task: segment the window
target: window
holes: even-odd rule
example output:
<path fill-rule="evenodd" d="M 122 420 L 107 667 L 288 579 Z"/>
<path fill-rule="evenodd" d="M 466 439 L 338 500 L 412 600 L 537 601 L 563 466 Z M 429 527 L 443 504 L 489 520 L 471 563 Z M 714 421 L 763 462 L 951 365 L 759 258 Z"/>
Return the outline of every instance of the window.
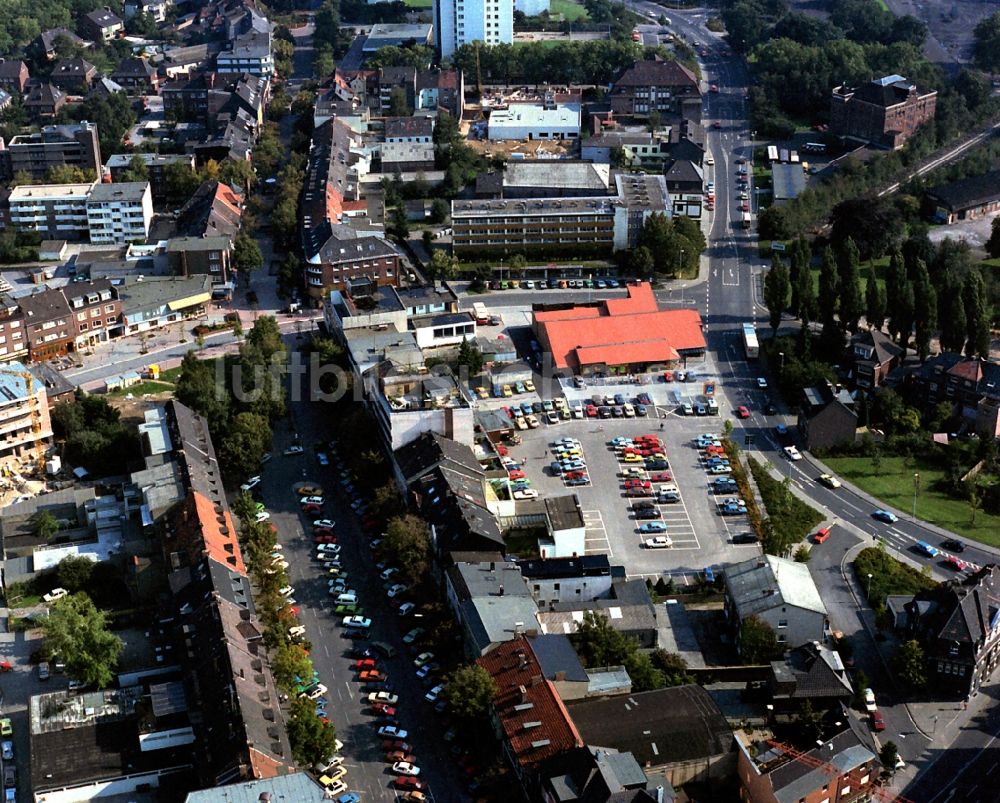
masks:
<path fill-rule="evenodd" d="M 870 778 L 870 775 L 866 774 L 861 779 L 860 778 L 859 785 L 863 785 L 867 784 Z"/>
<path fill-rule="evenodd" d="M 779 619 L 778 622 L 778 627 L 781 628 L 787 628 L 788 624 L 788 620 L 786 619 Z"/>
<path fill-rule="evenodd" d="M 81 323 L 80 326 L 80 330 L 83 331 L 87 331 L 89 327 L 87 323 Z"/>
<path fill-rule="evenodd" d="M 841 790 L 840 792 L 840 796 L 843 797 L 849 794 L 851 790 L 851 788 L 849 785 L 845 785 Z"/>
<path fill-rule="evenodd" d="M 84 313 L 78 313 L 77 318 L 80 321 L 85 321 L 87 317 L 86 312 L 82 312 Z"/>
<path fill-rule="evenodd" d="M 113 313 L 115 312 L 115 308 L 113 304 L 110 304 L 105 306 L 105 312 L 108 313 Z"/>

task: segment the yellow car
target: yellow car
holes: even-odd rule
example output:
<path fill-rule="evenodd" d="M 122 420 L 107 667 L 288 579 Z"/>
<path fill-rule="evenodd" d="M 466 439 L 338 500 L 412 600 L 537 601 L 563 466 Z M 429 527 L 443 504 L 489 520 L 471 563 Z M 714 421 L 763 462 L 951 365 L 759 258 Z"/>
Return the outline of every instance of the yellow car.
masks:
<path fill-rule="evenodd" d="M 531 380 L 525 380 L 523 384 L 527 392 L 535 392 L 535 386 Z"/>
<path fill-rule="evenodd" d="M 527 423 L 530 428 L 539 428 L 540 424 L 536 416 L 532 415 L 526 416 Z"/>
<path fill-rule="evenodd" d="M 512 397 L 513 393 L 510 385 L 503 385 L 502 389 L 502 393 L 503 397 L 507 398 Z"/>
<path fill-rule="evenodd" d="M 528 425 L 523 417 L 516 417 L 514 420 L 514 424 L 518 430 L 524 430 L 528 429 Z"/>
<path fill-rule="evenodd" d="M 627 463 L 644 463 L 644 458 L 638 454 L 632 453 L 628 453 L 623 457 L 623 461 Z"/>
<path fill-rule="evenodd" d="M 338 766 L 328 773 L 319 778 L 319 782 L 323 787 L 328 789 L 333 786 L 345 776 L 347 772 L 346 766 Z"/>
<path fill-rule="evenodd" d="M 475 388 L 476 395 L 481 399 L 487 399 L 489 395 L 487 390 L 484 386 L 479 386 Z"/>
<path fill-rule="evenodd" d="M 836 489 L 841 487 L 841 482 L 835 477 L 829 474 L 824 473 L 818 477 L 818 481 L 831 489 Z"/>

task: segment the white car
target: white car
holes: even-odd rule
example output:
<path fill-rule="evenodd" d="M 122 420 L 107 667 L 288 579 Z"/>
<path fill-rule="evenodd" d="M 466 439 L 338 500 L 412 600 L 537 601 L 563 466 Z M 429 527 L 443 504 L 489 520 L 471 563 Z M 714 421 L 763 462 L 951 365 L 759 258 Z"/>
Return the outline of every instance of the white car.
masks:
<path fill-rule="evenodd" d="M 513 498 L 516 500 L 533 499 L 538 498 L 538 490 L 528 488 L 526 489 L 517 490 L 513 492 Z"/>
<path fill-rule="evenodd" d="M 381 727 L 377 730 L 377 735 L 382 738 L 389 738 L 397 740 L 406 740 L 408 737 L 408 731 L 395 726 L 390 725 Z"/>
<path fill-rule="evenodd" d="M 397 583 L 392 586 L 388 589 L 386 593 L 389 598 L 394 598 L 404 593 L 409 589 L 406 585 Z"/>
<path fill-rule="evenodd" d="M 423 652 L 414 659 L 414 665 L 419 668 L 433 661 L 435 657 L 432 652 Z"/>
<path fill-rule="evenodd" d="M 42 600 L 47 603 L 55 601 L 64 597 L 69 594 L 68 590 L 60 587 L 61 588 L 55 588 L 51 591 L 43 595 Z"/>
<path fill-rule="evenodd" d="M 788 459 L 793 461 L 797 461 L 802 459 L 802 455 L 795 446 L 788 446 L 783 449 L 784 453 Z"/>
<path fill-rule="evenodd" d="M 768 385 L 766 378 L 762 377 L 757 377 L 756 380 L 757 387 L 760 389 L 767 389 Z"/>
<path fill-rule="evenodd" d="M 403 761 L 400 761 L 393 764 L 392 771 L 398 775 L 414 777 L 420 775 L 420 768 L 412 763 Z"/>
<path fill-rule="evenodd" d="M 387 581 L 398 572 L 398 567 L 390 566 L 382 571 L 380 574 L 380 578 L 384 581 Z"/>
<path fill-rule="evenodd" d="M 445 688 L 444 684 L 438 684 L 427 692 L 424 697 L 429 703 L 436 703 Z"/>
<path fill-rule="evenodd" d="M 304 626 L 298 625 L 289 628 L 288 633 L 289 637 L 294 639 L 304 637 L 306 632 Z"/>
<path fill-rule="evenodd" d="M 343 626 L 351 628 L 366 629 L 370 628 L 372 623 L 372 619 L 357 615 L 352 616 L 345 616 L 343 620 Z"/>
<path fill-rule="evenodd" d="M 662 495 L 670 493 L 679 493 L 679 489 L 675 483 L 669 483 L 658 486 L 658 494 Z"/>
<path fill-rule="evenodd" d="M 283 454 L 286 456 L 290 456 L 302 454 L 304 452 L 304 448 L 300 445 L 292 445 L 284 450 Z"/>
<path fill-rule="evenodd" d="M 279 589 L 279 595 L 286 597 L 290 596 L 294 593 L 294 589 L 291 585 L 286 585 Z"/>
<path fill-rule="evenodd" d="M 389 692 L 382 691 L 369 693 L 367 697 L 368 702 L 373 704 L 378 703 L 383 703 L 392 706 L 398 702 L 398 696 Z"/>
<path fill-rule="evenodd" d="M 312 690 L 307 693 L 302 693 L 311 699 L 315 700 L 325 695 L 328 690 L 324 684 L 318 683 Z"/>
<path fill-rule="evenodd" d="M 840 488 L 842 484 L 840 480 L 829 474 L 825 473 L 818 476 L 818 481 L 831 489 L 835 489 Z"/>
<path fill-rule="evenodd" d="M 335 521 L 330 519 L 320 519 L 312 522 L 312 526 L 315 528 L 333 528 L 335 525 Z"/>
<path fill-rule="evenodd" d="M 266 521 L 270 519 L 271 515 L 268 511 L 261 511 L 256 513 L 254 517 L 256 522 L 260 523 Z"/>
<path fill-rule="evenodd" d="M 407 602 L 402 604 L 399 608 L 397 612 L 399 616 L 406 616 L 415 608 L 415 604 L 411 602 Z"/>
<path fill-rule="evenodd" d="M 300 498 L 300 504 L 304 506 L 310 504 L 323 505 L 325 500 L 323 496 L 308 496 Z"/>
<path fill-rule="evenodd" d="M 669 548 L 672 544 L 672 539 L 668 536 L 656 536 L 656 537 L 645 540 L 644 544 L 646 548 L 651 549 Z"/>
<path fill-rule="evenodd" d="M 251 490 L 260 484 L 262 480 L 261 476 L 257 475 L 248 479 L 245 483 L 240 486 L 240 490 L 243 492 L 247 492 Z"/>
<path fill-rule="evenodd" d="M 317 554 L 322 555 L 330 555 L 330 556 L 338 554 L 341 550 L 341 546 L 337 544 L 321 544 L 316 547 Z"/>
<path fill-rule="evenodd" d="M 877 710 L 874 692 L 871 688 L 866 688 L 864 691 L 864 698 L 866 710 L 871 713 Z"/>

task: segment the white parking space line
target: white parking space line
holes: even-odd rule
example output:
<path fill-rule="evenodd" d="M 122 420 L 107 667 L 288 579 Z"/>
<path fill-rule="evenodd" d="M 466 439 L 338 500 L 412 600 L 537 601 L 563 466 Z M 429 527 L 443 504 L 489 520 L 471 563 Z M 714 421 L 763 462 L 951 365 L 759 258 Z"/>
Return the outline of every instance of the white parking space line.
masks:
<path fill-rule="evenodd" d="M 585 527 L 585 553 L 590 554 L 602 554 L 606 553 L 609 557 L 613 557 L 613 553 L 600 510 L 582 510 Z"/>

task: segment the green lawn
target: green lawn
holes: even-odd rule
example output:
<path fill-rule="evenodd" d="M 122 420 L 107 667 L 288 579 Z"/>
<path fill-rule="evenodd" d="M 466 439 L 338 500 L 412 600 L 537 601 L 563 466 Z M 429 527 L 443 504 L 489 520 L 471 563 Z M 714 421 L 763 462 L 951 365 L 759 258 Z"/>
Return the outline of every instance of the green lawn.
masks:
<path fill-rule="evenodd" d="M 919 518 L 955 532 L 969 539 L 1000 547 L 1000 517 L 977 510 L 974 526 L 972 522 L 972 512 L 967 501 L 953 498 L 936 489 L 945 474 L 940 468 L 917 459 L 908 465 L 899 457 L 883 457 L 877 471 L 869 457 L 828 457 L 823 461 L 837 474 L 899 510 L 909 513 L 913 509 L 914 473 L 920 473 L 920 489 L 917 499 L 916 511 Z"/>
<path fill-rule="evenodd" d="M 171 392 L 176 388 L 173 382 L 164 382 L 153 380 L 146 380 L 126 388 L 109 391 L 108 396 L 125 396 L 129 394 L 136 396 L 140 396 L 148 394 L 156 394 L 166 392 Z"/>
<path fill-rule="evenodd" d="M 590 19 L 588 13 L 584 7 L 573 0 L 550 0 L 550 7 L 549 11 L 550 17 L 560 16 L 567 21 L 582 21 Z"/>
<path fill-rule="evenodd" d="M 407 7 L 417 9 L 432 9 L 432 4 L 431 0 L 404 0 L 404 3 Z"/>

